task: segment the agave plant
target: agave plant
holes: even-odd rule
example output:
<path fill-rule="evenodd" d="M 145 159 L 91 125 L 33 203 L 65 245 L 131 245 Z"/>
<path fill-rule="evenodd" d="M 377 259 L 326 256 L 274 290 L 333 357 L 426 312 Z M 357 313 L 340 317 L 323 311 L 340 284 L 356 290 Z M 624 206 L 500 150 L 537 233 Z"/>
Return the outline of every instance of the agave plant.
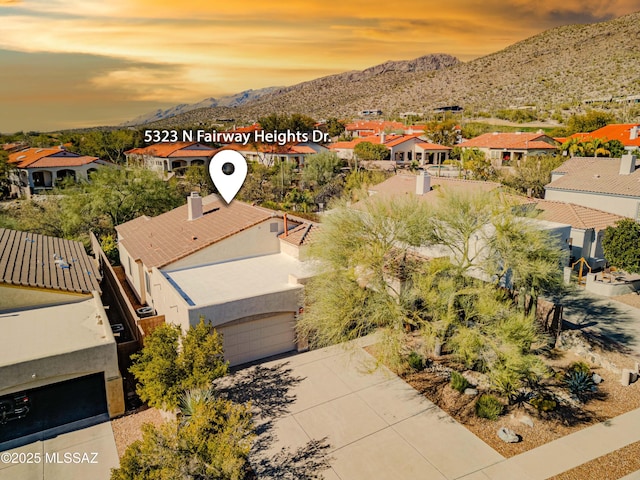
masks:
<path fill-rule="evenodd" d="M 591 373 L 580 370 L 573 370 L 568 372 L 565 376 L 564 382 L 571 394 L 580 400 L 585 401 L 589 396 L 597 391 L 597 386 L 593 380 Z"/>

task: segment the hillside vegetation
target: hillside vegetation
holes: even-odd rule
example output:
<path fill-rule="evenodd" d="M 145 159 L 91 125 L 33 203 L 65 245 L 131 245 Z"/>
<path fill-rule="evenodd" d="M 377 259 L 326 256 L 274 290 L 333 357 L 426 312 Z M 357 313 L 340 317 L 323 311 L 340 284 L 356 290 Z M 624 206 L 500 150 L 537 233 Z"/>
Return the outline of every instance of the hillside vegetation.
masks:
<path fill-rule="evenodd" d="M 510 46 L 498 52 L 464 63 L 449 55 L 442 54 L 428 55 L 411 61 L 389 62 L 364 70 L 329 76 L 288 87 L 278 88 L 269 93 L 235 107 L 221 107 L 197 109 L 154 124 L 163 127 L 212 123 L 219 119 L 234 118 L 237 122 L 254 120 L 272 112 L 292 113 L 301 112 L 318 119 L 334 116 L 351 119 L 364 109 L 381 109 L 387 117 L 407 111 L 426 112 L 444 105 L 462 105 L 468 112 L 493 111 L 529 105 L 548 110 L 574 108 L 586 100 L 640 94 L 640 11 L 614 20 L 595 24 L 565 26 L 552 29 Z M 620 108 L 620 104 L 612 103 L 609 107 Z"/>

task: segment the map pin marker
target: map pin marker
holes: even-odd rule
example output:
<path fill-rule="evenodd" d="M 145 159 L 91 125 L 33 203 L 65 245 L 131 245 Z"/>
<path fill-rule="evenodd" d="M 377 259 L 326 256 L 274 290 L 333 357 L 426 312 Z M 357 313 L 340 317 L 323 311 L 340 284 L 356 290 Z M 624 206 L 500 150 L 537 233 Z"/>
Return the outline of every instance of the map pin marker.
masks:
<path fill-rule="evenodd" d="M 247 164 L 245 159 L 239 152 L 232 150 L 222 150 L 214 155 L 210 163 L 209 171 L 212 181 L 227 204 L 231 202 L 243 184 L 247 174 Z"/>

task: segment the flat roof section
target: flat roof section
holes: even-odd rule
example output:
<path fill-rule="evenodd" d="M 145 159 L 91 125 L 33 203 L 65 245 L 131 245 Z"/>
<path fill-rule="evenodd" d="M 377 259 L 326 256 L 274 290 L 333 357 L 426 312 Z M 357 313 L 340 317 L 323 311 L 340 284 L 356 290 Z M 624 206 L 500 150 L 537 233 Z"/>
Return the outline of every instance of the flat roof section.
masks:
<path fill-rule="evenodd" d="M 98 324 L 98 315 L 103 317 L 94 297 L 84 301 L 56 306 L 37 308 L 0 314 L 0 367 L 52 356 L 115 342 L 106 315 L 102 320 L 102 324 Z"/>
<path fill-rule="evenodd" d="M 214 305 L 257 296 L 301 288 L 298 284 L 289 283 L 289 274 L 293 275 L 299 278 L 305 278 L 310 276 L 309 266 L 290 256 L 282 253 L 278 253 L 192 268 L 163 273 L 174 285 L 189 304 L 196 306 Z"/>

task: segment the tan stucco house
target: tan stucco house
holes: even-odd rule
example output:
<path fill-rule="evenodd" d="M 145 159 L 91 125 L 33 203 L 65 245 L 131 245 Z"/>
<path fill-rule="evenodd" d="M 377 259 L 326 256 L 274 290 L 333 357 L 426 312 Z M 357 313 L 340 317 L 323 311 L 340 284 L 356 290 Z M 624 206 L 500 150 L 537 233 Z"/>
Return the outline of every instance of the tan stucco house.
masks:
<path fill-rule="evenodd" d="M 635 219 L 640 219 L 640 171 L 637 167 L 637 160 L 635 156 L 629 154 L 619 158 L 611 158 L 575 157 L 568 160 L 552 172 L 551 182 L 545 186 L 545 199 L 550 200 L 576 204 Z"/>
<path fill-rule="evenodd" d="M 164 315 L 166 322 L 179 325 L 185 330 L 203 317 L 222 333 L 226 358 L 232 366 L 297 349 L 294 327 L 296 316 L 301 306 L 301 292 L 304 280 L 309 274 L 303 260 L 309 233 L 302 233 L 304 222 L 293 222 L 281 213 L 235 201 L 227 204 L 216 195 L 201 197 L 194 193 L 188 199 L 188 204 L 156 217 L 140 217 L 117 227 L 120 258 L 128 281 L 141 303 L 152 307 L 158 315 Z"/>
<path fill-rule="evenodd" d="M 33 410 L 42 414 L 52 405 L 61 405 L 74 422 L 86 419 L 74 417 L 75 412 L 105 420 L 124 413 L 124 402 L 122 380 L 118 367 L 117 347 L 106 313 L 100 298 L 100 274 L 96 265 L 86 253 L 81 243 L 63 239 L 7 229 L 0 229 L 0 347 L 0 398 L 18 392 L 26 392 L 35 396 Z M 71 397 L 65 398 L 65 392 L 75 392 Z M 24 420 L 28 422 L 33 417 L 27 416 Z"/>

